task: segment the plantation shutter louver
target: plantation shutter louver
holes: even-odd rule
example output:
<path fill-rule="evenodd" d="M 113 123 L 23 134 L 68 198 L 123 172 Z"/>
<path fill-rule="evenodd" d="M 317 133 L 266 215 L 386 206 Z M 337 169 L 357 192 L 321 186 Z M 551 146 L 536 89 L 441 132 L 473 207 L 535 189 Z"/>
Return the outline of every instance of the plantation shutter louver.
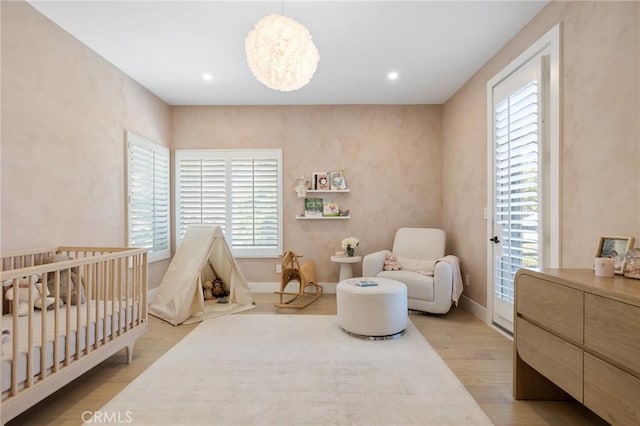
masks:
<path fill-rule="evenodd" d="M 128 207 L 128 244 L 133 247 L 141 247 L 149 249 L 149 262 L 168 258 L 170 254 L 170 232 L 169 189 L 169 150 L 140 136 L 127 132 L 128 174 Z"/>
<path fill-rule="evenodd" d="M 217 150 L 197 151 L 181 150 L 176 152 L 176 173 L 177 185 L 176 206 L 178 239 L 182 238 L 188 226 L 196 224 L 220 225 L 235 255 L 251 257 L 264 256 L 273 256 L 281 254 L 282 229 L 281 222 L 281 150 Z"/>
<path fill-rule="evenodd" d="M 494 109 L 495 159 L 495 220 L 500 229 L 509 230 L 501 235 L 502 245 L 501 257 L 497 261 L 495 279 L 495 296 L 513 304 L 514 296 L 513 287 L 507 283 L 513 282 L 516 271 L 522 267 L 537 267 L 539 256 L 538 238 L 539 230 L 538 206 L 540 202 L 539 190 L 538 115 L 539 94 L 537 81 L 531 81 L 496 104 Z"/>

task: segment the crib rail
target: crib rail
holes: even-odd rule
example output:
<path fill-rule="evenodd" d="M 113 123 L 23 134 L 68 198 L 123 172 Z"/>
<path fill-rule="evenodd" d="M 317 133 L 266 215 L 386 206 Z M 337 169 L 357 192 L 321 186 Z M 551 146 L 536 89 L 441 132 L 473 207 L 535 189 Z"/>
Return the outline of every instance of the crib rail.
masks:
<path fill-rule="evenodd" d="M 26 316 L 19 316 L 19 298 L 14 290 L 13 301 L 7 306 L 2 302 L 3 319 L 9 319 L 12 325 L 10 342 L 3 344 L 3 362 L 10 358 L 12 362 L 10 388 L 2 394 L 3 424 L 5 420 L 7 402 L 30 389 L 46 384 L 66 369 L 85 358 L 92 358 L 93 353 L 124 339 L 129 332 L 147 323 L 147 249 L 111 247 L 79 247 L 61 246 L 0 254 L 0 280 L 3 284 L 3 295 L 9 285 L 17 289 L 24 277 L 39 276 L 43 288 L 49 288 L 55 302 L 51 311 L 47 315 L 44 311 L 38 312 L 35 308 L 37 295 L 28 290 L 27 311 Z M 66 253 L 73 259 L 50 263 L 46 263 L 56 254 Z M 20 360 L 26 360 L 26 379 L 20 380 Z M 127 347 L 129 363 L 131 361 L 133 342 Z M 53 362 L 48 365 L 47 361 L 52 355 Z M 74 293 L 69 290 L 79 285 Z"/>

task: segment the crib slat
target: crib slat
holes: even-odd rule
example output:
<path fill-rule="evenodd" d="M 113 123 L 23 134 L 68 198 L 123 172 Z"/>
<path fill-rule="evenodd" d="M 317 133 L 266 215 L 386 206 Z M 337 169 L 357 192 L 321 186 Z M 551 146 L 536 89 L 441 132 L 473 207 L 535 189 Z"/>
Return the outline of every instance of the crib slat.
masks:
<path fill-rule="evenodd" d="M 118 333 L 119 337 L 123 333 L 122 329 L 123 325 L 122 321 L 124 313 L 122 307 L 122 290 L 123 276 L 126 272 L 127 258 L 120 258 L 118 263 L 119 267 L 119 271 L 117 284 L 118 314 Z"/>
<path fill-rule="evenodd" d="M 142 293 L 142 317 L 145 323 L 148 321 L 148 310 L 147 312 L 148 306 L 147 300 L 148 276 L 148 257 L 146 252 L 142 254 L 143 260 L 143 285 L 141 293 Z"/>
<path fill-rule="evenodd" d="M 111 318 L 110 322 L 111 334 L 110 340 L 113 340 L 116 336 L 116 326 L 115 322 L 116 318 L 115 314 L 116 304 L 114 299 L 113 286 L 110 286 L 109 289 L 110 290 L 109 295 L 109 299 L 111 302 Z M 116 265 L 115 260 L 109 260 L 110 268 L 110 274 L 111 280 L 108 282 L 113 283 L 117 279 L 116 274 Z"/>
<path fill-rule="evenodd" d="M 28 297 L 27 324 L 28 324 L 27 351 L 26 355 L 27 369 L 27 374 L 25 387 L 30 388 L 33 384 L 33 351 L 34 347 L 33 342 L 33 337 L 34 323 L 33 318 L 34 312 L 34 308 L 33 291 L 29 286 Z M 31 283 L 31 277 L 27 277 L 28 282 Z"/>
<path fill-rule="evenodd" d="M 54 312 L 54 318 L 53 341 L 54 348 L 53 353 L 53 361 L 52 372 L 54 373 L 58 371 L 59 361 L 59 348 L 60 312 L 60 270 L 56 270 L 54 274 L 54 297 L 56 298 L 56 302 Z"/>
<path fill-rule="evenodd" d="M 85 354 L 89 354 L 92 349 L 90 342 L 91 326 L 90 317 L 91 319 L 91 308 L 92 306 L 91 301 L 93 297 L 93 293 L 95 277 L 95 272 L 96 264 L 92 263 L 88 268 L 88 274 L 85 288 L 86 292 L 86 319 L 85 340 L 86 338 L 85 347 Z"/>
<path fill-rule="evenodd" d="M 12 313 L 13 328 L 12 333 L 12 360 L 18 360 L 18 346 L 20 337 L 18 317 L 18 302 L 17 291 L 19 284 L 19 278 L 15 278 L 13 281 L 13 290 Z M 14 361 L 11 371 L 11 395 L 14 396 L 18 393 L 18 380 L 16 364 Z"/>
<path fill-rule="evenodd" d="M 43 380 L 46 376 L 46 354 L 47 332 L 47 318 L 46 311 L 43 311 L 41 317 L 41 330 L 40 353 L 40 371 L 39 380 Z M 48 274 L 42 274 L 42 288 L 45 295 L 46 293 L 46 289 L 48 286 Z M 56 303 L 57 305 L 57 298 Z"/>
<path fill-rule="evenodd" d="M 76 337 L 75 341 L 76 345 L 75 354 L 75 360 L 80 359 L 81 355 L 81 337 L 80 332 L 82 328 L 81 323 L 82 316 L 80 307 L 82 306 L 81 292 L 80 288 L 82 287 L 82 278 L 81 271 L 80 267 L 74 268 L 77 278 L 77 282 L 78 288 L 76 288 Z"/>
<path fill-rule="evenodd" d="M 95 320 L 93 324 L 94 333 L 94 349 L 98 349 L 100 345 L 99 344 L 99 326 L 98 322 L 99 312 L 99 299 L 101 292 L 101 263 L 98 262 L 96 265 L 96 277 L 95 300 Z"/>
<path fill-rule="evenodd" d="M 105 285 L 103 289 L 103 312 L 101 316 L 103 324 L 103 344 L 106 344 L 108 342 L 107 333 L 108 329 L 107 318 L 108 311 L 107 304 L 107 287 L 109 287 L 105 284 L 109 282 L 108 267 L 108 261 L 104 261 L 103 271 L 104 281 Z"/>
<path fill-rule="evenodd" d="M 71 269 L 66 269 L 66 284 L 65 311 L 66 315 L 65 322 L 65 352 L 64 365 L 67 366 L 70 364 L 70 355 L 71 345 L 70 341 L 71 331 L 70 324 L 71 326 L 71 312 L 72 308 L 71 303 L 71 292 L 70 290 L 72 285 L 71 274 Z"/>

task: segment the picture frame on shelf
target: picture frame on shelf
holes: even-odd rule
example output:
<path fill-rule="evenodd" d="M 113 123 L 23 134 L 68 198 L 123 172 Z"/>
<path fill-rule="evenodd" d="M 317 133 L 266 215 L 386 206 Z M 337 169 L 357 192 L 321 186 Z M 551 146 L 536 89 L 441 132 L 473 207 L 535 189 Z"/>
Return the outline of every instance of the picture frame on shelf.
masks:
<path fill-rule="evenodd" d="M 623 236 L 612 237 L 608 236 L 600 237 L 595 257 L 611 258 L 615 259 L 615 274 L 623 274 L 624 272 L 626 260 L 625 259 L 625 254 L 634 247 L 635 241 L 635 237 Z"/>
<path fill-rule="evenodd" d="M 323 199 L 323 216 L 327 217 L 338 216 L 340 215 L 339 204 L 330 200 L 326 199 Z"/>
<path fill-rule="evenodd" d="M 305 208 L 304 213 L 304 217 L 323 217 L 323 199 L 319 198 L 305 198 L 304 207 Z"/>
<path fill-rule="evenodd" d="M 314 185 L 313 189 L 316 190 L 330 190 L 330 188 L 329 173 L 325 172 L 315 172 L 317 173 L 313 173 L 313 185 Z"/>
<path fill-rule="evenodd" d="M 333 171 L 329 172 L 330 190 L 346 190 L 347 186 L 345 178 L 343 171 Z"/>

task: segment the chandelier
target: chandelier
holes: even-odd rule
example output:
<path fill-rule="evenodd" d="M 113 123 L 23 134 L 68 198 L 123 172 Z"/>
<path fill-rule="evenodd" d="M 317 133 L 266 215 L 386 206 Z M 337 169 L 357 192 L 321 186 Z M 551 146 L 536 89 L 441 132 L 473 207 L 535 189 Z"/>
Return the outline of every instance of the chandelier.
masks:
<path fill-rule="evenodd" d="M 245 52 L 249 67 L 256 79 L 271 89 L 287 92 L 299 89 L 309 83 L 316 71 L 319 60 L 319 53 L 307 28 L 292 19 L 280 14 L 270 14 L 257 22 L 254 29 L 247 36 L 245 42 Z"/>

